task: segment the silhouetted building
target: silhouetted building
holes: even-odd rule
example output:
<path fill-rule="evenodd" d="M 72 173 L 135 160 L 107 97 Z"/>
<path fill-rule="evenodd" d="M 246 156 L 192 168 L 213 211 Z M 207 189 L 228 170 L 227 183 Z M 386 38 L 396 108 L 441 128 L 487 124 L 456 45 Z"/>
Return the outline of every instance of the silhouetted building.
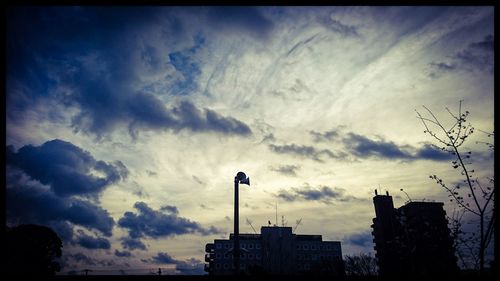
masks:
<path fill-rule="evenodd" d="M 240 264 L 241 272 L 248 274 L 268 274 L 291 275 L 309 274 L 332 275 L 344 275 L 341 246 L 340 241 L 322 241 L 322 235 L 302 235 L 292 234 L 292 227 L 282 227 L 276 226 L 268 227 L 262 226 L 260 234 L 239 234 L 241 251 L 240 256 Z M 205 246 L 206 253 L 205 258 L 205 271 L 212 275 L 227 275 L 234 274 L 234 269 L 232 251 L 234 234 L 230 234 L 229 240 L 217 239 Z"/>
<path fill-rule="evenodd" d="M 373 198 L 376 216 L 373 220 L 372 226 L 379 275 L 395 277 L 412 276 L 431 276 L 455 273 L 458 269 L 445 211 L 441 202 L 410 202 L 398 209 L 394 209 L 392 197 L 388 195 L 377 195 Z"/>

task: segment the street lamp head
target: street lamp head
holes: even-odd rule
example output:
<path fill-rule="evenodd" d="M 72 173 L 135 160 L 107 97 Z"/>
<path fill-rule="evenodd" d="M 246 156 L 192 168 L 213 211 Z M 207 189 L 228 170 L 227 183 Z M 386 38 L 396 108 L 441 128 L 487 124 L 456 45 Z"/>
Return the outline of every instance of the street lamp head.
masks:
<path fill-rule="evenodd" d="M 250 181 L 248 177 L 247 177 L 245 173 L 240 171 L 241 172 L 238 172 L 236 176 L 236 180 L 240 183 L 250 185 Z"/>
<path fill-rule="evenodd" d="M 245 179 L 246 178 L 246 174 L 245 173 L 240 171 L 241 172 L 238 172 L 236 176 L 239 181 L 240 179 L 240 181 Z"/>
<path fill-rule="evenodd" d="M 248 176 L 246 179 L 240 181 L 241 184 L 245 184 L 250 185 L 250 181 Z"/>

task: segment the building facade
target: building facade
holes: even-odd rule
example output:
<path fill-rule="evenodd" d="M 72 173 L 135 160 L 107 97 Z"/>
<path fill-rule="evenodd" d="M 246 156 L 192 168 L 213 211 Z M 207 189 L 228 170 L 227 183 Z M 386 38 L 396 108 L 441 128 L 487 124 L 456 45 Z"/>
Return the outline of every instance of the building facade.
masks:
<path fill-rule="evenodd" d="M 376 216 L 373 220 L 372 233 L 374 239 L 377 263 L 380 276 L 400 277 L 409 276 L 431 276 L 452 274 L 458 270 L 454 253 L 453 242 L 450 236 L 446 214 L 443 208 L 443 203 L 437 202 L 410 202 L 400 208 L 394 209 L 392 197 L 388 193 L 384 195 L 376 195 L 373 199 Z"/>
<path fill-rule="evenodd" d="M 259 274 L 296 275 L 305 274 L 344 275 L 341 246 L 340 241 L 322 241 L 322 235 L 301 235 L 293 234 L 291 227 L 272 226 L 268 227 L 262 226 L 260 234 L 239 234 L 241 252 L 240 257 L 240 271 L 246 274 Z M 205 270 L 212 275 L 230 275 L 235 273 L 232 254 L 233 242 L 233 233 L 228 239 L 217 239 L 212 243 L 207 244 L 205 248 L 206 252 L 205 259 L 206 263 Z"/>

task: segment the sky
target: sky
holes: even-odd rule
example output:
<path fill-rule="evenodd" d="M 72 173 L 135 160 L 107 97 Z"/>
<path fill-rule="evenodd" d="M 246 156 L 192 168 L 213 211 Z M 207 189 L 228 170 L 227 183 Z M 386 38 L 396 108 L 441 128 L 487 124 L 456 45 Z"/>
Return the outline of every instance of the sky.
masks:
<path fill-rule="evenodd" d="M 371 234 L 374 189 L 392 194 L 397 208 L 408 200 L 401 188 L 414 200 L 443 201 L 448 215 L 454 210 L 445 193 L 428 175 L 437 174 L 450 184 L 462 181 L 461 174 L 451 167 L 452 156 L 432 146 L 436 141 L 427 134 L 415 110 L 425 115 L 425 105 L 445 124 L 453 122 L 445 107 L 457 113 L 460 99 L 473 127 L 492 133 L 494 120 L 493 63 L 493 7 L 156 7 L 10 7 L 6 14 L 6 224 L 35 223 L 52 227 L 64 241 L 61 274 L 75 273 L 87 268 L 102 274 L 146 274 L 160 267 L 168 274 L 203 274 L 204 246 L 215 239 L 227 239 L 233 228 L 233 181 L 238 170 L 250 177 L 251 186 L 240 185 L 240 233 L 254 233 L 247 219 L 257 231 L 269 221 L 275 224 L 277 205 L 278 225 L 297 226 L 298 234 L 321 234 L 324 240 L 341 241 L 343 254 L 374 253 Z M 477 141 L 488 141 L 487 135 L 476 130 L 461 148 L 472 151 L 472 165 L 478 178 L 493 177 L 493 153 Z"/>

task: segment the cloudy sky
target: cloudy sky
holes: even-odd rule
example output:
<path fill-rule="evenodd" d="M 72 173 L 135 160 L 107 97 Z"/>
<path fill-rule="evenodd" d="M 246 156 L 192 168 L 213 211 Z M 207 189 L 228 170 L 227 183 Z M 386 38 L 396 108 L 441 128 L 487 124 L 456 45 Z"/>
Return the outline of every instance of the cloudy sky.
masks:
<path fill-rule="evenodd" d="M 254 232 L 246 222 L 248 218 L 256 229 L 275 219 L 275 205 L 278 204 L 278 222 L 293 226 L 302 219 L 296 233 L 323 235 L 324 240 L 341 240 L 344 255 L 374 251 L 369 230 L 374 213 L 372 202 L 374 188 L 391 192 L 398 207 L 407 201 L 401 187 L 414 199 L 447 201 L 446 195 L 428 175 L 438 174 L 451 183 L 460 181 L 460 173 L 450 167 L 451 157 L 430 145 L 434 141 L 425 131 L 414 109 L 424 114 L 423 104 L 448 125 L 452 120 L 445 107 L 456 113 L 460 99 L 473 127 L 489 132 L 493 131 L 493 7 L 169 7 L 102 7 L 8 8 L 6 41 L 7 61 L 6 82 L 7 224 L 36 223 L 51 226 L 64 241 L 62 273 L 90 268 L 100 273 L 146 273 L 159 266 L 171 273 L 203 273 L 204 244 L 219 238 L 227 238 L 233 227 L 233 177 L 242 170 L 251 178 L 251 186 L 240 186 L 240 232 Z M 493 157 L 478 140 L 485 140 L 486 135 L 476 131 L 463 147 L 473 152 L 478 177 L 493 176 Z M 446 204 L 449 214 L 454 206 Z"/>

